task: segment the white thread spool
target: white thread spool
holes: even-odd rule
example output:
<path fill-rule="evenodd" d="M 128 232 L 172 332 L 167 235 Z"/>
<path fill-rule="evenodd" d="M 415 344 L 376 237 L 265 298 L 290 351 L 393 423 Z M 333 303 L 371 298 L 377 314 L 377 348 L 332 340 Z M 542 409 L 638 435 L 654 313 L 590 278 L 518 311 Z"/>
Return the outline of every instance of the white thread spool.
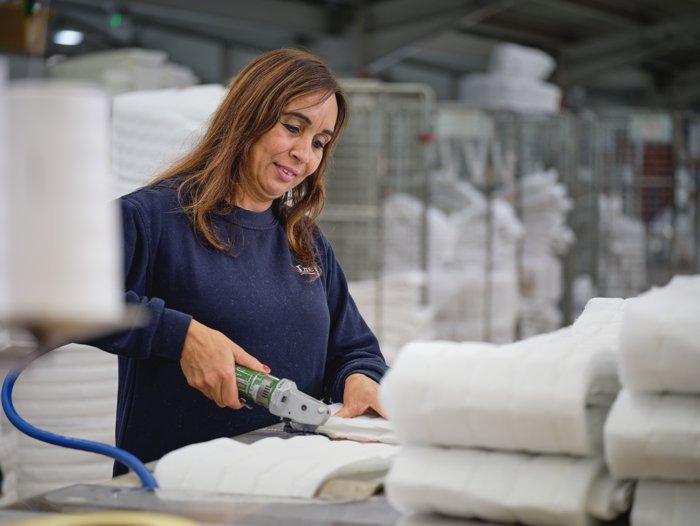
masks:
<path fill-rule="evenodd" d="M 9 305 L 9 240 L 8 211 L 9 203 L 7 199 L 7 179 L 8 175 L 7 156 L 7 126 L 6 95 L 8 71 L 8 64 L 6 59 L 0 56 L 0 324 L 6 318 Z"/>
<path fill-rule="evenodd" d="M 46 326 L 70 331 L 114 322 L 123 315 L 123 298 L 121 290 L 121 254 L 116 203 L 110 203 L 108 162 L 109 100 L 105 94 L 92 87 L 63 83 L 28 82 L 11 85 L 7 91 L 8 141 L 9 253 L 10 321 L 16 324 Z"/>

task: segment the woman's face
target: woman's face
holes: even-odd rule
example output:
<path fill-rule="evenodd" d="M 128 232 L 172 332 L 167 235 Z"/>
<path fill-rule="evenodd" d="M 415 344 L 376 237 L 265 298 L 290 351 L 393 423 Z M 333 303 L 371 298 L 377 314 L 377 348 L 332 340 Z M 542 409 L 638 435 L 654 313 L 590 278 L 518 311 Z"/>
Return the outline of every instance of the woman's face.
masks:
<path fill-rule="evenodd" d="M 337 117 L 338 110 L 335 96 L 322 93 L 316 93 L 298 98 L 285 107 L 279 121 L 255 143 L 251 149 L 247 175 L 252 179 L 250 188 L 237 204 L 243 208 L 259 211 L 267 209 L 273 200 L 280 197 L 300 183 L 317 169 L 323 157 L 325 147 L 331 140 Z"/>

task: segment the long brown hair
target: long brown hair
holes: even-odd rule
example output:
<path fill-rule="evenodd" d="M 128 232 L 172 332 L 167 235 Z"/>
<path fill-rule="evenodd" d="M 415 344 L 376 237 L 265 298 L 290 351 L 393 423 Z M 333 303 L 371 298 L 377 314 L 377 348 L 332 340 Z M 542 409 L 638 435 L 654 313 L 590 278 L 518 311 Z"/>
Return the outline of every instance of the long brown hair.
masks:
<path fill-rule="evenodd" d="M 289 243 L 299 263 L 308 267 L 315 266 L 314 234 L 316 230 L 316 221 L 325 204 L 325 172 L 329 158 L 346 124 L 348 107 L 346 95 L 325 63 L 313 54 L 296 49 L 281 49 L 262 54 L 240 71 L 230 84 L 226 96 L 213 115 L 205 135 L 192 151 L 150 182 L 150 186 L 179 178 L 178 193 L 181 205 L 191 221 L 196 232 L 212 247 L 226 253 L 232 249 L 231 241 L 225 242 L 218 238 L 214 230 L 212 214 L 230 212 L 239 197 L 252 182 L 246 180 L 245 170 L 251 148 L 258 139 L 278 122 L 285 107 L 297 98 L 314 93 L 321 93 L 336 97 L 338 112 L 333 138 L 325 146 L 321 162 L 316 171 L 273 204 L 284 226 Z"/>

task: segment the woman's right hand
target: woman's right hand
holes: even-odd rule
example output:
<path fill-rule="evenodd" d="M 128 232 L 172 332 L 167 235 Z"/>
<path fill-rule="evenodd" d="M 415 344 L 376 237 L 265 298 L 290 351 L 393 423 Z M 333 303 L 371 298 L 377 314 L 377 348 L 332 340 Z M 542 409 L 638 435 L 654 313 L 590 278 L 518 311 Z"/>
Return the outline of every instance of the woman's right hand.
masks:
<path fill-rule="evenodd" d="M 269 373 L 271 369 L 260 362 L 223 334 L 204 325 L 193 319 L 190 324 L 183 347 L 180 361 L 181 367 L 189 385 L 197 389 L 213 401 L 220 407 L 228 407 L 234 409 L 240 409 L 243 405 L 240 400 L 236 380 L 235 366 L 238 364 L 260 372 Z"/>

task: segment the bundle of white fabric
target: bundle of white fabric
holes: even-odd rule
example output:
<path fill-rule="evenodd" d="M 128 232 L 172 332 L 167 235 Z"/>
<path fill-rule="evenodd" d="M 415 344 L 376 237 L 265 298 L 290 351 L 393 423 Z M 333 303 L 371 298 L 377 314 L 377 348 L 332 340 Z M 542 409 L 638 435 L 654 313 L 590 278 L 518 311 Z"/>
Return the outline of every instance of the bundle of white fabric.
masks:
<path fill-rule="evenodd" d="M 434 332 L 439 339 L 479 341 L 489 341 L 497 343 L 507 343 L 513 341 L 520 303 L 515 270 L 488 272 L 484 269 L 464 267 L 431 272 L 429 279 L 430 300 L 435 309 Z"/>
<path fill-rule="evenodd" d="M 30 365 L 17 380 L 13 398 L 17 412 L 30 423 L 42 429 L 61 435 L 114 444 L 114 427 L 117 393 L 117 357 L 97 349 L 83 345 L 71 344 L 48 353 Z M 0 458 L 4 472 L 7 466 L 17 497 L 21 499 L 62 487 L 79 483 L 103 482 L 111 477 L 112 463 L 110 458 L 39 442 L 9 427 L 9 435 L 3 432 L 3 441 L 9 439 Z M 4 422 L 3 429 L 11 424 Z"/>
<path fill-rule="evenodd" d="M 404 344 L 418 339 L 445 338 L 465 340 L 483 340 L 504 343 L 513 341 L 520 306 L 516 264 L 516 248 L 523 231 L 511 205 L 496 198 L 492 204 L 491 254 L 487 253 L 487 220 L 488 206 L 484 196 L 465 181 L 443 179 L 433 183 L 438 208 L 425 206 L 418 198 L 403 193 L 395 194 L 384 201 L 385 248 L 382 257 L 382 275 L 376 280 L 352 280 L 349 287 L 361 313 L 378 336 L 385 355 L 390 362 Z M 424 212 L 427 212 L 428 241 L 427 276 L 421 267 L 420 233 Z M 423 292 L 428 287 L 428 305 L 424 304 Z"/>
<path fill-rule="evenodd" d="M 383 204 L 384 224 L 384 256 L 382 264 L 383 270 L 388 273 L 392 273 L 421 270 L 422 250 L 427 250 L 427 260 L 429 268 L 442 266 L 451 259 L 454 248 L 454 228 L 449 222 L 446 214 L 434 207 L 429 206 L 426 212 L 424 202 L 409 194 L 403 193 L 398 193 L 386 198 Z M 423 226 L 423 214 L 427 212 L 427 247 L 421 247 L 421 234 Z"/>
<path fill-rule="evenodd" d="M 168 61 L 168 56 L 165 52 L 158 50 L 135 48 L 112 50 L 88 53 L 73 57 L 50 61 L 47 66 L 49 75 L 53 77 L 87 81 L 93 84 L 98 84 L 111 94 L 140 90 L 190 86 L 197 83 L 198 79 L 191 69 Z"/>
<path fill-rule="evenodd" d="M 421 231 L 426 210 L 423 202 L 410 194 L 398 193 L 386 198 L 383 204 L 384 248 L 379 257 L 381 274 L 372 279 L 364 280 L 354 280 L 349 283 L 349 289 L 362 315 L 378 337 L 385 357 L 390 361 L 402 346 L 410 340 L 433 337 L 432 323 L 435 311 L 422 301 L 423 291 L 426 286 L 426 272 L 421 265 L 424 249 L 428 255 L 427 263 L 430 268 L 440 267 L 449 259 L 453 245 L 451 228 L 444 213 L 432 207 L 427 208 L 428 246 L 423 248 L 421 241 Z M 358 236 L 357 232 L 348 232 L 348 236 Z"/>
<path fill-rule="evenodd" d="M 632 525 L 670 524 L 679 526 L 697 524 L 698 510 L 697 497 L 700 493 L 700 376 L 700 332 L 697 319 L 700 312 L 700 276 L 684 277 L 677 276 L 665 287 L 652 290 L 626 302 L 622 328 L 620 367 L 621 379 L 624 387 L 614 405 L 605 426 L 606 458 L 612 474 L 622 478 L 640 479 L 632 516 Z"/>
<path fill-rule="evenodd" d="M 8 421 L 3 418 L 0 422 L 0 469 L 2 472 L 2 485 L 0 489 L 0 507 L 17 500 L 17 480 L 16 465 L 17 461 L 16 456 L 18 432 Z"/>
<path fill-rule="evenodd" d="M 460 99 L 469 105 L 491 109 L 504 109 L 527 113 L 555 113 L 559 111 L 562 90 L 554 84 L 543 82 L 555 68 L 555 60 L 543 51 L 510 43 L 502 43 L 495 47 L 490 59 L 489 72 L 485 73 L 467 75 L 460 81 Z"/>
<path fill-rule="evenodd" d="M 432 265 L 429 269 L 430 302 L 436 309 L 435 330 L 436 338 L 504 343 L 513 342 L 520 304 L 516 259 L 518 243 L 523 234 L 523 229 L 512 206 L 502 199 L 493 199 L 490 207 L 486 197 L 468 183 L 444 173 L 431 182 L 431 197 L 436 206 L 447 214 L 449 230 L 454 234 L 444 239 L 453 243 L 450 259 L 444 260 L 442 265 Z"/>
<path fill-rule="evenodd" d="M 584 525 L 594 518 L 611 519 L 629 507 L 630 485 L 611 480 L 602 462 L 602 430 L 605 416 L 619 388 L 616 366 L 622 299 L 593 299 L 573 326 L 501 347 L 482 343 L 416 342 L 406 347 L 381 384 L 382 403 L 403 446 L 387 478 L 386 491 L 391 503 L 404 512 L 437 513 L 466 518 L 544 525 Z"/>
<path fill-rule="evenodd" d="M 564 185 L 558 182 L 558 174 L 555 169 L 528 174 L 519 182 L 525 234 L 523 240 L 523 273 L 524 293 L 522 313 L 522 333 L 527 336 L 553 330 L 561 325 L 561 315 L 558 306 L 562 293 L 562 264 L 559 257 L 565 253 L 573 240 L 573 232 L 566 226 L 566 215 L 573 205 Z"/>

